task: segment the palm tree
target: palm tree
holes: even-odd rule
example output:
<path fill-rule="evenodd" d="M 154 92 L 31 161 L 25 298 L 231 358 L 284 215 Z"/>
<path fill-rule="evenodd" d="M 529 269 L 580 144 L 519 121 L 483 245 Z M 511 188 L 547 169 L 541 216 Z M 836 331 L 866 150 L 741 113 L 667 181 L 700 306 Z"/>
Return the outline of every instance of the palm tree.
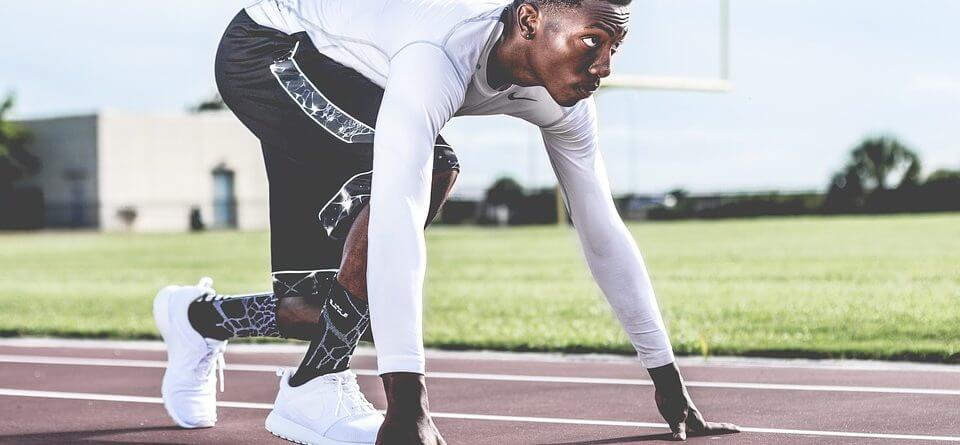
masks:
<path fill-rule="evenodd" d="M 895 138 L 890 136 L 882 136 L 866 139 L 851 152 L 851 159 L 848 165 L 848 170 L 855 172 L 866 189 L 882 192 L 889 190 L 889 183 L 897 182 L 897 188 L 915 184 L 919 181 L 921 167 L 919 158 L 912 150 Z"/>

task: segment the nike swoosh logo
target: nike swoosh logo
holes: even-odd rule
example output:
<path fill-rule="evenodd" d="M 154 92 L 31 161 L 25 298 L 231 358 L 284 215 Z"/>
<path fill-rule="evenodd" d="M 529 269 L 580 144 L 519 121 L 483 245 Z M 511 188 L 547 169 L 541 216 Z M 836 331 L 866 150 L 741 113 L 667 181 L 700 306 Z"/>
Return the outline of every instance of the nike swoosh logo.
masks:
<path fill-rule="evenodd" d="M 536 101 L 536 99 L 524 97 L 517 97 L 515 92 L 509 94 L 508 97 L 509 100 L 521 100 Z"/>

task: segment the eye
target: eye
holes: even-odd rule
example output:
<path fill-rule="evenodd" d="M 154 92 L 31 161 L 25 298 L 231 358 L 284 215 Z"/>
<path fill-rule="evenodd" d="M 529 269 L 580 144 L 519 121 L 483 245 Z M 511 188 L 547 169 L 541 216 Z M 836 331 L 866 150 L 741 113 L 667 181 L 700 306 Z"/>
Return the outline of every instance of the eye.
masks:
<path fill-rule="evenodd" d="M 600 38 L 596 36 L 587 36 L 580 39 L 590 48 L 595 48 L 599 46 L 601 42 L 600 43 Z"/>

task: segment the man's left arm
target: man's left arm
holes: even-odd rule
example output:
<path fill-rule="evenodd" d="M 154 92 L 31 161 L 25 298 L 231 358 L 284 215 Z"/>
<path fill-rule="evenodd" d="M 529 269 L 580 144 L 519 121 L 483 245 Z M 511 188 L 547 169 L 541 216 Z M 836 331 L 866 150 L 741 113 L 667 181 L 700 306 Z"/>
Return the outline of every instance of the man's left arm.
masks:
<path fill-rule="evenodd" d="M 656 387 L 656 401 L 661 413 L 667 421 L 676 438 L 686 438 L 686 431 L 709 434 L 737 431 L 734 425 L 705 422 L 692 402 L 680 376 L 647 270 L 636 243 L 618 213 L 613 200 L 602 156 L 598 148 L 598 134 L 595 105 L 592 99 L 581 100 L 561 122 L 541 130 L 549 158 L 560 184 L 568 210 L 579 237 L 590 270 L 636 350 L 640 361 L 650 374 Z"/>
<path fill-rule="evenodd" d="M 674 357 L 644 262 L 635 242 L 618 214 L 611 193 L 602 156 L 597 145 L 597 127 L 593 99 L 586 99 L 577 104 L 564 120 L 550 127 L 541 130 L 549 158 L 560 184 L 570 216 L 577 231 L 591 273 L 606 297 L 636 350 L 643 365 L 649 369 L 673 363 Z"/>

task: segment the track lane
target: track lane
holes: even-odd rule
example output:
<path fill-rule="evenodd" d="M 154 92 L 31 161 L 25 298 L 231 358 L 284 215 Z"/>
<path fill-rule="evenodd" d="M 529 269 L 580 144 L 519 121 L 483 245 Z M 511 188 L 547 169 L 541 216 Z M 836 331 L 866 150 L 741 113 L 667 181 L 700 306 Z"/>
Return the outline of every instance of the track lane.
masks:
<path fill-rule="evenodd" d="M 815 424 L 816 429 L 884 433 L 949 434 L 960 421 L 954 407 L 959 398 L 947 396 L 906 396 L 895 394 L 835 394 L 829 400 L 822 394 L 806 392 L 789 395 L 789 400 L 780 392 L 691 389 L 700 407 L 708 416 L 723 413 L 723 419 L 746 425 L 763 425 L 801 430 Z M 482 381 L 465 382 L 445 379 L 429 379 L 434 410 L 489 415 L 525 416 L 630 422 L 640 419 L 659 420 L 652 402 L 652 388 L 562 383 Z M 158 393 L 162 368 L 147 368 L 17 364 L 6 363 L 0 376 L 0 386 L 34 390 L 67 391 L 154 397 Z M 277 377 L 267 372 L 227 371 L 227 391 L 220 396 L 221 400 L 255 403 L 270 403 L 276 391 Z M 382 408 L 385 400 L 376 377 L 360 377 L 360 385 L 374 404 Z M 900 420 L 909 424 L 892 424 L 888 421 L 890 408 L 895 406 Z M 836 416 L 837 411 L 850 412 L 850 416 Z"/>
<path fill-rule="evenodd" d="M 429 377 L 433 410 L 450 415 L 437 420 L 451 444 L 490 443 L 500 445 L 512 443 L 634 443 L 664 439 L 661 429 L 650 427 L 661 421 L 652 402 L 652 387 L 628 382 L 643 380 L 634 362 L 619 362 L 513 360 L 444 358 L 431 358 L 431 373 L 476 374 L 467 378 Z M 960 397 L 952 394 L 912 394 L 691 387 L 700 408 L 709 416 L 757 427 L 753 433 L 694 440 L 730 443 L 899 443 L 891 434 L 960 436 Z M 149 397 L 158 395 L 164 352 L 157 350 L 70 348 L 22 348 L 0 345 L 0 387 L 35 391 L 84 392 Z M 943 382 L 960 387 L 960 374 L 949 371 L 798 369 L 706 365 L 683 368 L 689 381 L 698 370 L 708 377 L 723 376 L 726 383 L 737 383 L 734 378 L 743 376 L 748 383 L 762 380 L 808 384 L 807 376 L 819 385 L 835 374 L 845 384 L 896 383 L 922 389 L 944 389 L 933 384 Z M 227 389 L 220 400 L 268 405 L 275 395 L 277 378 L 270 372 L 278 361 L 291 366 L 299 358 L 295 352 L 262 354 L 234 351 L 228 354 Z M 59 434 L 83 424 L 77 439 L 100 426 L 95 418 L 72 424 L 31 423 L 30 409 L 15 410 L 5 401 L 14 399 L 16 407 L 40 403 L 43 412 L 55 413 L 58 419 L 76 419 L 59 415 L 68 403 L 63 400 L 0 396 L 0 418 L 13 420 L 25 434 Z M 169 423 L 161 407 L 154 407 L 145 431 L 122 431 L 106 434 L 114 440 L 141 442 L 140 437 L 160 437 L 156 441 L 188 442 L 179 430 L 162 430 Z M 105 363 L 134 360 L 121 366 L 20 363 L 3 360 L 5 355 L 23 357 L 24 362 L 53 354 L 59 357 L 100 358 Z M 369 367 L 360 378 L 361 387 L 375 405 L 383 408 L 383 394 L 375 374 Z M 228 428 L 262 433 L 263 411 L 251 425 L 224 421 L 215 429 L 218 433 Z M 106 401 L 85 401 L 122 414 L 129 403 Z M 512 376 L 561 378 L 556 381 L 483 380 Z M 221 436 L 196 436 L 201 443 L 218 443 Z M 372 366 L 372 357 L 359 356 L 355 364 Z M 225 408 L 221 417 L 226 419 L 242 408 Z M 0 428 L 0 442 L 11 440 L 7 429 Z M 625 379 L 625 383 L 582 380 L 586 379 Z M 230 363 L 251 368 L 246 371 L 230 370 Z M 838 434 L 853 433 L 860 436 L 824 436 L 831 431 Z M 819 435 L 804 436 L 803 429 L 819 431 Z M 254 438 L 223 432 L 224 437 Z M 880 438 L 861 437 L 873 433 L 887 435 Z M 252 414 L 237 414 L 245 421 L 250 419 Z M 560 419 L 567 423 L 556 423 L 544 419 Z M 531 417 L 536 421 L 516 420 Z"/>
<path fill-rule="evenodd" d="M 784 441 L 790 442 L 795 437 L 817 438 L 818 443 L 825 443 L 829 439 L 853 440 L 857 443 L 864 439 L 904 442 L 960 442 L 960 436 L 945 436 L 851 432 L 847 431 L 804 430 L 757 427 L 743 427 L 743 433 L 772 434 L 776 436 L 764 438 L 762 443 L 780 444 Z M 490 422 L 557 425 L 562 426 L 574 426 L 581 434 L 584 427 L 601 427 L 606 429 L 627 428 L 664 430 L 665 424 L 639 422 L 573 419 L 448 413 L 434 411 L 433 415 L 439 420 L 458 420 Z M 4 396 L 64 400 L 86 400 L 88 406 L 97 403 L 144 404 L 161 406 L 162 400 L 157 397 L 110 395 L 83 393 L 51 392 L 6 389 L 0 388 L 0 399 Z M 591 439 L 576 442 L 589 444 L 600 443 L 622 443 L 669 439 L 668 435 L 661 433 L 653 433 L 640 436 L 621 437 L 610 439 Z M 235 409 L 264 410 L 270 409 L 269 404 L 224 401 L 218 403 L 222 411 Z M 749 434 L 714 436 L 706 438 L 693 438 L 692 443 L 701 440 L 717 440 L 726 439 L 745 443 L 758 438 Z M 481 430 L 482 434 L 477 434 L 477 425 L 473 425 L 474 433 L 462 439 L 468 443 L 487 443 L 489 428 Z M 532 440 L 529 430 L 521 430 L 525 441 Z M 73 439 L 63 435 L 71 433 L 56 432 L 47 434 L 59 436 L 63 439 Z M 167 428 L 149 427 L 145 429 L 171 431 Z M 18 422 L 14 416 L 13 422 Z M 90 431 L 77 431 L 81 433 Z M 20 436 L 10 435 L 15 438 Z"/>

